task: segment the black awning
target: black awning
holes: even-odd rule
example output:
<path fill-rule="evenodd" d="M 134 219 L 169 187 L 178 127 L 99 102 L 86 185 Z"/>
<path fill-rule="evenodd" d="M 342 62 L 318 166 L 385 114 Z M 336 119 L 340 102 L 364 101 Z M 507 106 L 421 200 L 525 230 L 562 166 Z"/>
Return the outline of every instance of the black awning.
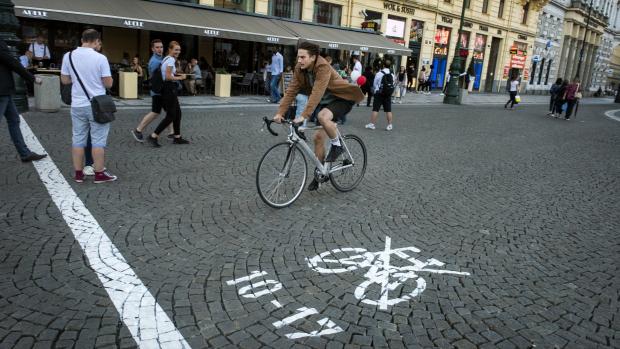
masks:
<path fill-rule="evenodd" d="M 248 14 L 234 13 L 201 7 L 183 6 L 149 1 L 127 0 L 44 0 L 14 0 L 16 16 L 21 17 L 65 21 L 98 25 L 178 33 L 203 36 L 288 45 L 296 45 L 299 39 L 268 18 Z"/>

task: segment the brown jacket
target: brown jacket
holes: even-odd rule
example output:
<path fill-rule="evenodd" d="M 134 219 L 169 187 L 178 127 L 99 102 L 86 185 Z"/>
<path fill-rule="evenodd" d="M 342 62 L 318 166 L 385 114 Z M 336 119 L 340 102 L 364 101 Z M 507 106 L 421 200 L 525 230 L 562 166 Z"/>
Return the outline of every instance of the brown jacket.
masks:
<path fill-rule="evenodd" d="M 339 75 L 329 64 L 323 57 L 318 56 L 314 65 L 314 74 L 315 78 L 314 85 L 310 86 L 309 82 L 306 77 L 299 64 L 295 67 L 292 80 L 290 82 L 280 103 L 278 114 L 284 115 L 300 91 L 306 93 L 310 93 L 308 102 L 304 110 L 301 114 L 304 118 L 309 118 L 318 105 L 326 90 L 336 97 L 353 102 L 357 103 L 365 99 L 364 95 L 358 86 L 350 84 Z"/>

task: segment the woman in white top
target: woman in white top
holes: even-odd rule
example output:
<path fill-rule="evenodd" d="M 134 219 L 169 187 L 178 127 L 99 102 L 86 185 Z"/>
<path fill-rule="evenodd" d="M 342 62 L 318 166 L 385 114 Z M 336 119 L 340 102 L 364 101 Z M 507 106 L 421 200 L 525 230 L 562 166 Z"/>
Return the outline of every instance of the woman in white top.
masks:
<path fill-rule="evenodd" d="M 510 104 L 510 108 L 513 109 L 514 105 L 517 104 L 516 99 L 516 95 L 518 94 L 519 88 L 519 82 L 518 77 L 515 73 L 511 78 L 508 83 L 508 90 L 510 95 L 510 99 L 505 104 L 504 108 L 507 108 L 509 103 Z"/>
<path fill-rule="evenodd" d="M 162 96 L 163 108 L 166 112 L 166 117 L 160 123 L 155 130 L 147 140 L 155 147 L 160 147 L 158 140 L 159 135 L 171 122 L 173 126 L 173 144 L 189 144 L 188 140 L 182 138 L 180 134 L 181 111 L 177 95 L 177 81 L 185 80 L 186 74 L 177 75 L 176 62 L 181 51 L 179 43 L 175 41 L 171 41 L 168 48 L 167 56 L 162 60 L 161 67 L 161 72 L 163 81 Z"/>

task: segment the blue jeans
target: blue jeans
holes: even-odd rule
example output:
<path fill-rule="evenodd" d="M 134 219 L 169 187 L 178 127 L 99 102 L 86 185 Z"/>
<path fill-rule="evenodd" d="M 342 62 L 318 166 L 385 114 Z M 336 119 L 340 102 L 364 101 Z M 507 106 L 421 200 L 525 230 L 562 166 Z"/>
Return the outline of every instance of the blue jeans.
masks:
<path fill-rule="evenodd" d="M 270 86 L 271 96 L 271 102 L 274 103 L 278 103 L 281 99 L 280 95 L 279 86 L 280 75 L 272 75 L 271 80 Z"/>
<path fill-rule="evenodd" d="M 0 113 L 4 115 L 7 121 L 9 133 L 12 140 L 17 151 L 22 159 L 25 158 L 31 154 L 31 152 L 26 145 L 21 132 L 20 127 L 20 119 L 19 114 L 10 94 L 6 96 L 0 96 Z"/>

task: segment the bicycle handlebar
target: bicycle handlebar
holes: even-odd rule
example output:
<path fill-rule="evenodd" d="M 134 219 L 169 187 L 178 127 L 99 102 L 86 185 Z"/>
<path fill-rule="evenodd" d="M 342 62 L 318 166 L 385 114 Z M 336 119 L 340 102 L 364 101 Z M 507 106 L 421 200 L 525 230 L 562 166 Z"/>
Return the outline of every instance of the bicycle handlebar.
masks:
<path fill-rule="evenodd" d="M 295 123 L 291 120 L 286 120 L 286 119 L 281 122 L 289 125 L 293 128 L 295 133 L 301 138 L 305 140 L 306 140 L 305 134 L 302 132 L 300 133 L 298 129 L 300 125 Z M 271 124 L 275 123 L 275 121 L 270 119 L 266 117 L 263 117 L 263 120 L 269 132 L 274 136 L 278 136 L 278 133 L 274 131 L 271 127 Z"/>

